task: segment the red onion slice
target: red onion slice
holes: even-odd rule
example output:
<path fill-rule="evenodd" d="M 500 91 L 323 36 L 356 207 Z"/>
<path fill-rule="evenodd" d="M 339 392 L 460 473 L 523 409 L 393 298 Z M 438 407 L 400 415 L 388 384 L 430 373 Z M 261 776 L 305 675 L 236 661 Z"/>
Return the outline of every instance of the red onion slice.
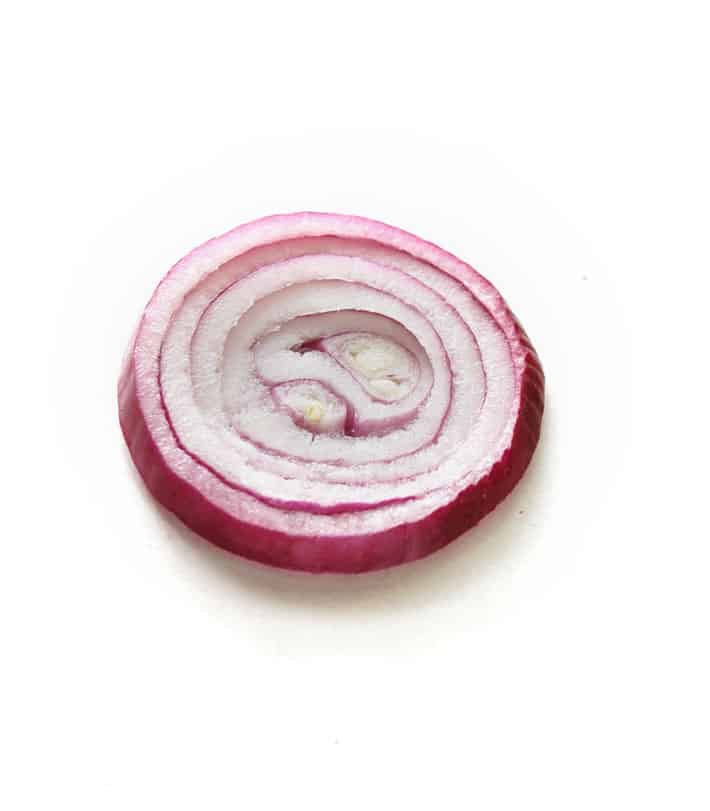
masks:
<path fill-rule="evenodd" d="M 436 550 L 478 522 L 508 494 L 524 472 L 539 438 L 545 382 L 539 360 L 524 332 L 493 286 L 467 265 L 437 247 L 401 230 L 359 217 L 304 213 L 270 217 L 239 227 L 191 252 L 166 275 L 146 308 L 125 361 L 119 383 L 119 417 L 134 462 L 154 496 L 192 529 L 225 549 L 268 564 L 311 571 L 359 572 L 413 560 Z"/>

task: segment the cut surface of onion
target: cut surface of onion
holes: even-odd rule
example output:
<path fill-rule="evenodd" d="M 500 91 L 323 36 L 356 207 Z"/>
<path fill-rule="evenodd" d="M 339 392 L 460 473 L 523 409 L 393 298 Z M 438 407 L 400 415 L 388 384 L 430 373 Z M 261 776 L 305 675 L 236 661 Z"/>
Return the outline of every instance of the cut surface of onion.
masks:
<path fill-rule="evenodd" d="M 316 572 L 360 572 L 412 561 L 436 550 L 474 525 L 509 493 L 526 469 L 540 435 L 545 379 L 537 356 L 522 328 L 494 287 L 471 267 L 432 244 L 391 226 L 359 217 L 309 212 L 268 217 L 239 227 L 197 248 L 172 268 L 159 285 L 142 316 L 122 368 L 118 390 L 120 424 L 132 458 L 153 496 L 202 537 L 230 551 L 270 565 Z"/>

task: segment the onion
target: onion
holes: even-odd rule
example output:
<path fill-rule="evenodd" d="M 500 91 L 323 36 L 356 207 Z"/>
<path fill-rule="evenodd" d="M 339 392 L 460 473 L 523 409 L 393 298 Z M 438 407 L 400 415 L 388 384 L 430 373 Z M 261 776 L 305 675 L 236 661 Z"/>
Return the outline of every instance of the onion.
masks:
<path fill-rule="evenodd" d="M 473 526 L 511 491 L 527 466 L 539 438 L 545 382 L 539 360 L 526 335 L 496 289 L 469 266 L 435 246 L 401 230 L 360 217 L 303 213 L 269 217 L 241 226 L 197 248 L 177 264 L 160 283 L 142 317 L 123 366 L 118 389 L 120 423 L 133 460 L 154 497 L 200 535 L 229 551 L 272 565 L 311 571 L 360 572 L 410 561 L 431 553 Z"/>

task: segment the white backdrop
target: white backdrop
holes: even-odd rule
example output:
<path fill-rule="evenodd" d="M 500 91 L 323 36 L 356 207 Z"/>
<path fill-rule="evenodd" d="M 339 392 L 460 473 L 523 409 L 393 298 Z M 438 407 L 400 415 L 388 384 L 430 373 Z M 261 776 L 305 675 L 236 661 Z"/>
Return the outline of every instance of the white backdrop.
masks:
<path fill-rule="evenodd" d="M 2 25 L 2 74 L 3 370 L 3 539 L 1 548 L 0 803 L 6 809 L 487 809 L 708 809 L 708 700 L 707 359 L 706 308 L 710 185 L 707 22 L 704 3 L 605 2 L 390 3 L 67 3 L 23 3 Z M 254 216 L 305 209 L 361 214 L 403 227 L 462 256 L 496 284 L 520 317 L 544 361 L 548 388 L 543 437 L 532 467 L 515 493 L 475 530 L 432 557 L 405 567 L 358 577 L 306 576 L 262 568 L 211 548 L 154 505 L 133 470 L 116 424 L 115 385 L 120 359 L 139 312 L 165 270 L 196 244 Z"/>

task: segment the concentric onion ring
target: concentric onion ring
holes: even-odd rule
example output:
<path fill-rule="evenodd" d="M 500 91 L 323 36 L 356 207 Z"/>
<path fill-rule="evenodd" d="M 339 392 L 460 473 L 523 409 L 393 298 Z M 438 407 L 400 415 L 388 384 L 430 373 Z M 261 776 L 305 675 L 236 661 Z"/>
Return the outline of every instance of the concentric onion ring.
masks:
<path fill-rule="evenodd" d="M 143 315 L 125 360 L 119 383 L 119 414 L 123 433 L 136 466 L 156 499 L 202 536 L 225 549 L 268 564 L 311 571 L 359 572 L 413 560 L 436 550 L 478 522 L 509 493 L 524 472 L 539 438 L 545 384 L 539 360 L 524 332 L 493 286 L 467 265 L 437 247 L 401 230 L 360 217 L 304 213 L 270 217 L 241 226 L 203 245 L 181 260 L 160 283 Z"/>

